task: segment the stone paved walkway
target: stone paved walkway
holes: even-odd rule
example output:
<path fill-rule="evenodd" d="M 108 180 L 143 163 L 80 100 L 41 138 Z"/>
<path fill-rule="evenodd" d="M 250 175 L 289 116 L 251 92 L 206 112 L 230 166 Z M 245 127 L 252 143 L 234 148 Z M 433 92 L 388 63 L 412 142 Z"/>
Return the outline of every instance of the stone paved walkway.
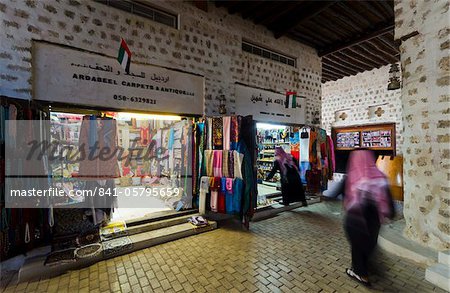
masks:
<path fill-rule="evenodd" d="M 226 225 L 214 231 L 175 241 L 98 263 L 88 268 L 71 272 L 55 278 L 8 287 L 6 291 L 47 292 L 140 292 L 326 292 L 444 292 L 424 280 L 424 267 L 385 253 L 377 252 L 372 280 L 374 287 L 372 291 L 360 286 L 346 276 L 344 269 L 350 265 L 349 247 L 343 232 L 339 206 L 335 203 L 325 202 L 289 212 L 285 212 L 276 217 L 252 223 L 250 232 L 245 232 L 231 225 Z"/>

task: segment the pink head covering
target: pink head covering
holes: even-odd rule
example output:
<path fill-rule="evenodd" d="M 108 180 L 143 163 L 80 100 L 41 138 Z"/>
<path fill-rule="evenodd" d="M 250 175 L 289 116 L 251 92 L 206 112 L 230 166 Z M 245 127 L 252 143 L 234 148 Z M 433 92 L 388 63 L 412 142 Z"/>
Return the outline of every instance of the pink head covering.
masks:
<path fill-rule="evenodd" d="M 388 191 L 388 183 L 385 176 L 376 166 L 375 158 L 373 152 L 366 150 L 355 150 L 350 155 L 347 170 L 347 176 L 345 189 L 344 206 L 347 211 L 355 205 L 360 205 L 362 201 L 361 191 L 367 191 L 363 193 L 367 195 L 376 203 L 379 213 L 380 222 L 386 217 L 390 215 L 390 199 Z"/>
<path fill-rule="evenodd" d="M 286 153 L 283 149 L 283 148 L 278 146 L 276 147 L 275 148 L 275 159 L 278 161 L 282 174 L 286 174 L 286 165 L 296 168 L 298 171 L 298 168 L 294 162 L 291 155 Z"/>

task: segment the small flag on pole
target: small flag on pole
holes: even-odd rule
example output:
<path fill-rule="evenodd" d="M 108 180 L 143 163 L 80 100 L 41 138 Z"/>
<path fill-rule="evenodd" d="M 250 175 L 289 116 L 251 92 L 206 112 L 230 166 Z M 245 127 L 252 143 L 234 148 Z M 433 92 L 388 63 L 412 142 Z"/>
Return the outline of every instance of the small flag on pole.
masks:
<path fill-rule="evenodd" d="M 285 108 L 295 108 L 297 107 L 296 100 L 297 97 L 296 96 L 297 93 L 295 92 L 287 91 L 286 94 Z"/>
<path fill-rule="evenodd" d="M 124 39 L 122 37 L 121 41 L 117 59 L 118 61 L 127 73 L 129 73 L 131 60 L 131 52 L 128 47 Z"/>

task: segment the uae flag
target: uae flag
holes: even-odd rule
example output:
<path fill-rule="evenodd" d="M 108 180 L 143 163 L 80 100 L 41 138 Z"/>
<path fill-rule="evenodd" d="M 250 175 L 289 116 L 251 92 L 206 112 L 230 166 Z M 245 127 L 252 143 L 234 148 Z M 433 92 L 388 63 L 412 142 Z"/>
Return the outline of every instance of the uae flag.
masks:
<path fill-rule="evenodd" d="M 298 93 L 294 92 L 287 91 L 286 93 L 285 108 L 295 108 L 297 107 L 296 100 L 297 96 L 295 95 Z"/>
<path fill-rule="evenodd" d="M 131 52 L 128 47 L 124 39 L 122 37 L 121 41 L 118 56 L 117 61 L 118 59 L 118 61 L 127 73 L 129 73 L 130 68 L 131 56 Z"/>

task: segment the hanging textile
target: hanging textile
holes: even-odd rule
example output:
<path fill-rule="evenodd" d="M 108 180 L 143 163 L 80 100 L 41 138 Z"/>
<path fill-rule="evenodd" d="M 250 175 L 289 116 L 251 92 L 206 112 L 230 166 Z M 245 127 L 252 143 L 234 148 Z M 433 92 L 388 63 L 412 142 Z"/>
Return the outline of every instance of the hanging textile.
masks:
<path fill-rule="evenodd" d="M 213 149 L 216 150 L 222 150 L 223 148 L 223 118 L 221 117 L 216 117 L 212 118 L 212 129 L 213 135 L 212 133 L 213 139 Z"/>
<path fill-rule="evenodd" d="M 230 150 L 231 141 L 230 140 L 231 122 L 231 117 L 227 116 L 229 117 L 223 117 L 223 149 L 226 150 Z"/>
<path fill-rule="evenodd" d="M 306 133 L 309 134 L 305 137 L 300 137 L 300 143 L 299 141 L 300 147 L 300 162 L 309 162 L 310 160 L 309 156 L 310 142 L 309 130 L 306 130 Z"/>

